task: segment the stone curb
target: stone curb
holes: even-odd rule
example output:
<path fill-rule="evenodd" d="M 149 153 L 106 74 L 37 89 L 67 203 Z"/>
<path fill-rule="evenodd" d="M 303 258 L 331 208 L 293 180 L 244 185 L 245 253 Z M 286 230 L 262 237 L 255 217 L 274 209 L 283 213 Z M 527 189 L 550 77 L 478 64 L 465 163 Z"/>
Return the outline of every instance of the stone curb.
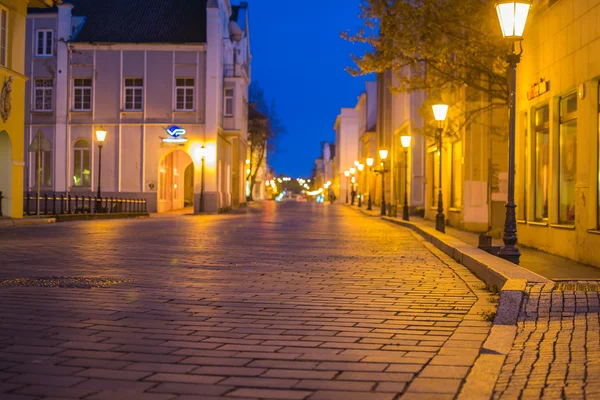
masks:
<path fill-rule="evenodd" d="M 54 223 L 56 222 L 56 218 L 52 217 L 53 218 L 34 218 L 28 217 L 30 218 L 10 219 L 0 219 L 0 227 L 10 227 L 23 226 L 42 225 Z"/>
<path fill-rule="evenodd" d="M 98 214 L 70 214 L 58 215 L 56 218 L 57 223 L 58 222 L 83 221 L 94 220 L 123 219 L 134 218 L 148 218 L 150 213 L 120 213 L 108 214 L 100 213 Z"/>

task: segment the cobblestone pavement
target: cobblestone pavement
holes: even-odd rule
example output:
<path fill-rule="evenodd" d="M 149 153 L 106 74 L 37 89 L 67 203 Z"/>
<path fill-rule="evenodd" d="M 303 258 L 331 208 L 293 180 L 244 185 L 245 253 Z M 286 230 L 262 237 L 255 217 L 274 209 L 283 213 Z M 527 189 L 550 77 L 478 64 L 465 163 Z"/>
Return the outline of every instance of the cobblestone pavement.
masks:
<path fill-rule="evenodd" d="M 600 399 L 600 351 L 599 326 L 600 295 L 596 281 L 586 288 L 588 282 L 575 282 L 562 288 L 555 284 L 537 285 L 529 285 L 526 299 L 521 309 L 516 339 L 503 367 L 494 392 L 494 399 Z"/>
<path fill-rule="evenodd" d="M 46 398 L 125 399 L 330 399 L 334 400 L 453 399 L 478 354 L 491 326 L 479 314 L 494 307 L 481 282 L 465 269 L 405 229 L 360 214 L 345 207 L 308 203 L 266 203 L 262 213 L 159 219 L 76 222 L 24 228 L 0 229 L 0 280 L 18 282 L 17 278 L 54 277 L 86 277 L 85 283 L 104 282 L 106 287 L 84 289 L 64 283 L 63 287 L 0 286 L 0 396 L 1 400 Z M 588 313 L 588 324 L 598 321 Z M 588 331 L 588 340 L 593 340 L 595 332 Z M 61 279 L 45 280 L 54 284 Z"/>

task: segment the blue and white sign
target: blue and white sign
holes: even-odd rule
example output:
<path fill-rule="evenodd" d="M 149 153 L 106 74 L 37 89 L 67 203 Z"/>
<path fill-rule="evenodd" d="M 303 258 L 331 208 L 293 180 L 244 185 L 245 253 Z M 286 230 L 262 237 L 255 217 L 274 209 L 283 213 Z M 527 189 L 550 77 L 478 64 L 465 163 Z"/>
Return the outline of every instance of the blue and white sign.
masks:
<path fill-rule="evenodd" d="M 177 126 L 170 126 L 170 127 L 166 129 L 166 131 L 170 137 L 166 138 L 162 138 L 163 142 L 172 143 L 182 143 L 187 142 L 187 138 L 181 137 L 186 134 L 186 130 Z"/>

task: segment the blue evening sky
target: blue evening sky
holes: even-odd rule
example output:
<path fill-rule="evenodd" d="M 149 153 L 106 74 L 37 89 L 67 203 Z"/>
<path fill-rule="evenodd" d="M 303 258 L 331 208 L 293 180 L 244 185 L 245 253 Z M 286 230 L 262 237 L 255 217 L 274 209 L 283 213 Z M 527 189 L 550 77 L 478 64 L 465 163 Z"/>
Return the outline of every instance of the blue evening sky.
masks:
<path fill-rule="evenodd" d="M 333 129 L 334 122 L 342 107 L 355 107 L 358 97 L 365 88 L 366 77 L 354 78 L 345 71 L 345 67 L 352 64 L 350 53 L 360 53 L 360 48 L 340 38 L 340 32 L 350 29 L 354 33 L 362 24 L 358 16 L 360 0 L 249 0 L 249 6 L 253 81 L 258 81 L 268 100 L 275 99 L 277 112 L 288 133 L 277 139 L 275 152 L 269 155 L 269 163 L 277 172 L 296 177 L 309 175 L 320 152 L 320 141 L 336 141 Z"/>

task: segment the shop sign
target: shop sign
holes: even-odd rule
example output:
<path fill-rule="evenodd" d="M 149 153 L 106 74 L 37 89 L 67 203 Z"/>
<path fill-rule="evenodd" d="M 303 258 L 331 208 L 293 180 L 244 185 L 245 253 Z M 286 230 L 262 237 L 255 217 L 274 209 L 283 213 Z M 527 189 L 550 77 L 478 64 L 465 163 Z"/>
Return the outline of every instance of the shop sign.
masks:
<path fill-rule="evenodd" d="M 186 134 L 186 130 L 177 126 L 174 125 L 167 128 L 166 131 L 169 136 L 170 137 L 164 138 L 162 138 L 162 141 L 166 143 L 183 143 L 187 142 L 187 138 L 182 137 Z"/>
<path fill-rule="evenodd" d="M 550 82 L 542 79 L 539 83 L 537 83 L 533 84 L 527 94 L 528 101 L 529 100 L 531 100 L 542 95 L 550 90 Z"/>

